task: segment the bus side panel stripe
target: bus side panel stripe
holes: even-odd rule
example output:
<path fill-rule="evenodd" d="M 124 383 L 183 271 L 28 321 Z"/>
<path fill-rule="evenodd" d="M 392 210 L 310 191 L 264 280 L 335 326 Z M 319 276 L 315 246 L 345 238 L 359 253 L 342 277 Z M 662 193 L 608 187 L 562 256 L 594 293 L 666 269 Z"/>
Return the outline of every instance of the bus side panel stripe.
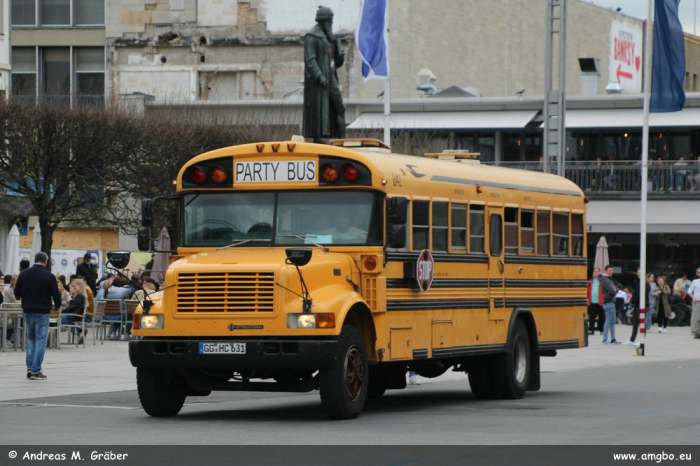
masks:
<path fill-rule="evenodd" d="M 559 190 L 541 187 L 526 186 L 507 183 L 492 182 L 481 180 L 476 180 L 450 177 L 439 175 L 435 175 L 430 179 L 434 181 L 452 183 L 469 185 L 487 187 L 493 187 L 498 188 L 550 194 L 558 194 L 579 197 L 583 197 L 580 191 Z"/>
<path fill-rule="evenodd" d="M 485 309 L 489 307 L 489 301 L 485 300 L 427 300 L 387 301 L 387 311 L 402 311 L 425 310 L 461 309 Z"/>

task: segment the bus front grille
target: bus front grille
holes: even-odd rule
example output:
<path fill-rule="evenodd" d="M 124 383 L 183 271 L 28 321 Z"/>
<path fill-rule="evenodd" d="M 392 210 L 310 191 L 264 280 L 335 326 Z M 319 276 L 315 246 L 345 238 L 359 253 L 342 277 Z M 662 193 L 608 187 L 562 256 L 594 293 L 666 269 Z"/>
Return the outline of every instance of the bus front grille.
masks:
<path fill-rule="evenodd" d="M 177 291 L 177 312 L 214 313 L 239 312 L 273 312 L 275 280 L 273 273 L 261 272 L 237 272 L 235 273 L 180 273 L 178 278 Z"/>

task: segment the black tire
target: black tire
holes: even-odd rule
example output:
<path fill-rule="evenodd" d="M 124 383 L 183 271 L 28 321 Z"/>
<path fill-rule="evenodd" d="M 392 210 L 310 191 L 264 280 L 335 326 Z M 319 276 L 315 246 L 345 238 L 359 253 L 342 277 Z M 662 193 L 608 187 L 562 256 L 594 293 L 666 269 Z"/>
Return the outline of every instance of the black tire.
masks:
<path fill-rule="evenodd" d="M 672 307 L 672 313 L 668 320 L 668 326 L 674 327 L 679 326 L 683 326 L 686 316 L 692 312 L 692 311 L 689 312 L 688 306 L 684 304 L 674 304 Z"/>
<path fill-rule="evenodd" d="M 339 340 L 339 348 L 335 360 L 327 367 L 321 370 L 319 383 L 320 393 L 323 408 L 329 418 L 337 420 L 355 419 L 362 411 L 368 392 L 368 368 L 367 353 L 363 336 L 357 327 L 346 325 L 342 330 Z"/>
<path fill-rule="evenodd" d="M 475 361 L 468 371 L 468 377 L 472 393 L 475 398 L 481 400 L 492 400 L 497 398 L 498 394 L 495 385 L 491 363 L 492 357 L 482 356 Z"/>
<path fill-rule="evenodd" d="M 186 398 L 185 387 L 176 385 L 168 384 L 164 374 L 160 369 L 142 368 L 137 368 L 137 388 L 140 401 L 145 412 L 151 416 L 156 417 L 165 417 L 174 416 L 178 414 L 183 406 Z"/>
<path fill-rule="evenodd" d="M 506 353 L 494 356 L 493 373 L 496 389 L 501 399 L 521 399 L 526 393 L 530 377 L 531 363 L 530 345 L 527 331 L 524 324 L 521 320 L 516 320 L 510 341 L 509 341 Z"/>
<path fill-rule="evenodd" d="M 378 366 L 369 366 L 369 377 L 367 393 L 367 398 L 372 399 L 378 399 L 382 397 L 387 388 L 388 374 L 387 370 Z"/>

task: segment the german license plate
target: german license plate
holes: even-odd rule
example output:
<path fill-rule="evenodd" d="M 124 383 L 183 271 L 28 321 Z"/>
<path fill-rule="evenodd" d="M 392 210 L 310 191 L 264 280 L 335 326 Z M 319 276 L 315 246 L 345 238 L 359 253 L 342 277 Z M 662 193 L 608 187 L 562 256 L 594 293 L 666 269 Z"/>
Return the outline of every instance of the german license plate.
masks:
<path fill-rule="evenodd" d="M 246 354 L 246 343 L 203 343 L 199 342 L 199 354 Z"/>

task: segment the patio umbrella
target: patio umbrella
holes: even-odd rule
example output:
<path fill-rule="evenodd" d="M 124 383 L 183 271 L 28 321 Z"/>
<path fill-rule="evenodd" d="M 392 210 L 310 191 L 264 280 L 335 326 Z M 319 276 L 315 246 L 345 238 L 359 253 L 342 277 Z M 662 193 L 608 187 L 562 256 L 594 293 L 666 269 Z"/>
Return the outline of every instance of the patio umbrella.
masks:
<path fill-rule="evenodd" d="M 158 252 L 156 256 L 153 267 L 154 272 L 156 277 L 158 272 L 164 272 L 170 264 L 170 253 Z M 158 240 L 157 246 L 158 250 L 170 250 L 170 238 L 166 227 L 163 227 L 159 235 Z"/>
<path fill-rule="evenodd" d="M 605 266 L 609 264 L 608 244 L 604 236 L 601 237 L 596 247 L 596 251 L 594 263 L 594 267 L 599 268 L 601 272 L 605 272 L 604 271 Z"/>
<path fill-rule="evenodd" d="M 33 231 L 32 242 L 31 250 L 30 261 L 34 260 L 35 255 L 41 251 L 41 231 L 39 223 L 37 223 Z"/>
<path fill-rule="evenodd" d="M 16 225 L 13 225 L 8 236 L 5 253 L 5 258 L 3 268 L 3 272 L 6 274 L 14 274 L 19 272 L 20 253 L 19 248 L 19 231 Z"/>

